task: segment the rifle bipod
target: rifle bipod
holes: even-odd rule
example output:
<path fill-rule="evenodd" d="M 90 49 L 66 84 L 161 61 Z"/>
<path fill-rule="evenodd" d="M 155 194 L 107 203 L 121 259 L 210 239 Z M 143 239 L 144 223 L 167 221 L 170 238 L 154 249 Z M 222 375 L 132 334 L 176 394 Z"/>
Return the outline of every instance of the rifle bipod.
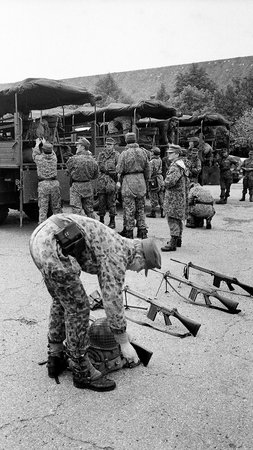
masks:
<path fill-rule="evenodd" d="M 133 308 L 144 309 L 148 309 L 143 307 L 135 306 L 129 306 L 127 302 L 127 294 L 130 294 L 140 299 L 145 301 L 150 304 L 147 314 L 147 318 L 152 322 L 141 322 L 128 317 L 127 319 L 141 325 L 150 327 L 162 332 L 163 332 L 179 337 L 185 337 L 191 335 L 196 336 L 201 325 L 198 323 L 181 315 L 176 308 L 170 309 L 166 308 L 159 304 L 154 300 L 139 293 L 130 289 L 127 285 L 123 289 L 125 296 L 125 305 L 126 309 Z M 157 325 L 152 324 L 154 321 L 158 313 L 162 313 L 164 318 L 165 324 L 167 326 L 172 325 L 170 320 L 170 316 L 174 316 L 176 318 L 187 328 L 188 332 L 183 334 L 173 332 L 162 328 Z"/>
<path fill-rule="evenodd" d="M 173 275 L 168 271 L 163 275 L 166 284 L 166 288 L 165 292 L 169 292 L 167 288 L 168 284 L 179 296 L 183 298 L 188 302 L 197 305 L 220 310 L 232 314 L 237 314 L 242 311 L 236 308 L 240 304 L 235 301 L 228 298 L 225 298 L 219 294 L 216 290 L 210 290 L 206 289 L 187 280 Z M 179 293 L 172 285 L 168 279 L 171 279 L 187 285 L 191 287 L 191 289 L 188 298 Z M 223 304 L 227 309 L 216 306 L 212 304 L 210 297 L 215 298 Z M 205 304 L 196 301 L 196 299 L 199 294 L 202 294 L 204 298 Z"/>

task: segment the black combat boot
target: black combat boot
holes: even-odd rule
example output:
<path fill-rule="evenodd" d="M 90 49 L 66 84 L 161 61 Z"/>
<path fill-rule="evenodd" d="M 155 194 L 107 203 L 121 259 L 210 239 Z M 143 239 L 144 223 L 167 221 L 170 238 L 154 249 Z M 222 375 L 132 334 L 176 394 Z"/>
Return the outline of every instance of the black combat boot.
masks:
<path fill-rule="evenodd" d="M 227 198 L 225 197 L 221 197 L 220 200 L 216 200 L 215 203 L 218 204 L 227 204 Z"/>
<path fill-rule="evenodd" d="M 181 247 L 182 245 L 182 239 L 183 238 L 179 237 L 177 239 L 177 244 L 176 245 L 177 247 Z"/>
<path fill-rule="evenodd" d="M 126 230 L 125 237 L 129 239 L 133 239 L 133 230 Z"/>
<path fill-rule="evenodd" d="M 49 342 L 48 345 L 48 359 L 47 363 L 48 375 L 50 378 L 54 378 L 59 376 L 67 367 L 68 365 L 67 361 L 67 357 L 65 353 L 64 348 L 62 343 L 53 343 Z"/>
<path fill-rule="evenodd" d="M 109 228 L 114 229 L 116 228 L 115 220 L 115 216 L 110 216 L 110 221 L 108 225 Z"/>
<path fill-rule="evenodd" d="M 145 229 L 138 229 L 137 232 L 137 238 L 142 239 L 146 239 L 148 236 L 147 230 Z"/>
<path fill-rule="evenodd" d="M 160 208 L 161 219 L 162 218 L 164 218 L 165 217 L 163 208 Z"/>
<path fill-rule="evenodd" d="M 211 219 L 209 218 L 207 218 L 206 221 L 206 229 L 211 229 L 212 227 L 211 223 Z"/>
<path fill-rule="evenodd" d="M 245 201 L 246 195 L 245 193 L 242 193 L 242 198 L 238 201 Z"/>
<path fill-rule="evenodd" d="M 73 383 L 76 388 L 83 389 L 88 389 L 101 392 L 106 391 L 110 391 L 116 388 L 116 384 L 114 380 L 109 379 L 107 376 L 103 375 L 97 370 L 95 368 L 91 363 L 87 355 L 85 355 L 78 359 L 72 360 Z"/>
<path fill-rule="evenodd" d="M 163 247 L 162 246 L 161 251 L 165 252 L 172 251 L 176 251 L 177 247 L 177 241 L 178 237 L 176 236 L 171 236 L 171 238 L 169 242 Z"/>
<path fill-rule="evenodd" d="M 104 224 L 104 216 L 100 216 L 100 222 Z"/>
<path fill-rule="evenodd" d="M 185 226 L 189 228 L 196 228 L 196 225 L 195 220 L 193 216 L 188 216 L 187 219 L 186 224 Z"/>
<path fill-rule="evenodd" d="M 151 210 L 150 214 L 147 214 L 146 217 L 151 218 L 156 218 L 156 214 L 155 210 Z"/>

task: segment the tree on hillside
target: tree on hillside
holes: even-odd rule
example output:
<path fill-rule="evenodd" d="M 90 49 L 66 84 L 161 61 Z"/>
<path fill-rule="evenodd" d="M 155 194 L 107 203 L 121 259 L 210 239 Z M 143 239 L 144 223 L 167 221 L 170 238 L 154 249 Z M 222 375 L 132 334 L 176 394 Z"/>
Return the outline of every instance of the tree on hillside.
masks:
<path fill-rule="evenodd" d="M 129 96 L 123 92 L 121 88 L 119 88 L 119 87 L 111 74 L 110 73 L 100 78 L 97 82 L 95 86 L 95 93 L 102 96 L 102 99 L 100 103 L 101 106 L 105 106 L 113 102 L 129 103 L 133 103 L 133 101 L 130 96 Z"/>
<path fill-rule="evenodd" d="M 213 96 L 208 90 L 201 89 L 197 89 L 196 87 L 188 85 L 188 86 L 184 87 L 182 91 L 178 96 L 174 98 L 173 102 L 173 106 L 177 109 L 183 114 L 188 114 L 192 115 L 193 113 L 197 114 L 201 114 L 214 111 L 214 107 Z"/>
<path fill-rule="evenodd" d="M 252 147 L 253 145 L 253 108 L 250 109 L 245 111 L 243 115 L 235 122 L 231 130 L 231 133 L 234 140 L 235 144 L 239 145 L 245 143 L 250 146 Z"/>
<path fill-rule="evenodd" d="M 166 90 L 166 87 L 164 83 L 161 83 L 160 88 L 158 90 L 156 95 L 156 99 L 161 101 L 165 103 L 170 99 L 170 96 Z"/>
<path fill-rule="evenodd" d="M 201 67 L 200 67 L 194 62 L 186 73 L 179 73 L 176 78 L 174 93 L 175 96 L 179 95 L 183 90 L 186 86 L 190 86 L 198 88 L 200 90 L 207 90 L 213 93 L 217 90 L 217 86 L 210 78 L 205 70 Z"/>

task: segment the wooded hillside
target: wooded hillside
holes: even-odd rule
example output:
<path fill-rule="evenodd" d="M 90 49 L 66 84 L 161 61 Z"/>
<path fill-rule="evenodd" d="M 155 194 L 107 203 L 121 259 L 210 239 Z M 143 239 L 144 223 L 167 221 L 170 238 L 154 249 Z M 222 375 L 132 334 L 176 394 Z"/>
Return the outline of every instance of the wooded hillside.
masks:
<path fill-rule="evenodd" d="M 122 72 L 115 72 L 111 74 L 119 87 L 136 101 L 144 99 L 148 99 L 152 96 L 156 94 L 162 83 L 166 86 L 166 90 L 170 95 L 174 89 L 175 81 L 178 74 L 187 72 L 192 64 L 183 64 L 185 65 L 168 66 L 164 67 Z M 242 57 L 196 63 L 197 67 L 202 67 L 213 81 L 217 84 L 221 90 L 231 83 L 233 78 L 243 78 L 249 74 L 253 69 L 253 56 Z M 64 80 L 72 83 L 76 85 L 85 87 L 92 92 L 99 78 L 103 77 L 107 74 L 88 76 L 66 79 Z"/>

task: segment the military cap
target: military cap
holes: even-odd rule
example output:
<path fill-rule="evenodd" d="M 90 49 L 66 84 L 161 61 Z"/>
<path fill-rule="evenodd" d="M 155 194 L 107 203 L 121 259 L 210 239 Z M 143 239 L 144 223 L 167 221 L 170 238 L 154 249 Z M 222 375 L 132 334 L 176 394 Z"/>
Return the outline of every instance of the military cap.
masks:
<path fill-rule="evenodd" d="M 173 144 L 169 144 L 169 146 L 167 150 L 167 153 L 175 153 L 180 154 L 181 152 L 181 147 L 179 145 Z"/>
<path fill-rule="evenodd" d="M 53 145 L 47 142 L 43 143 L 42 147 L 41 147 L 44 153 L 47 154 L 51 154 L 53 150 Z"/>
<path fill-rule="evenodd" d="M 129 132 L 125 135 L 125 139 L 126 143 L 135 143 L 136 141 L 136 134 L 133 132 Z"/>
<path fill-rule="evenodd" d="M 153 154 L 156 155 L 160 155 L 160 149 L 158 147 L 154 147 L 152 150 Z"/>
<path fill-rule="evenodd" d="M 149 238 L 148 239 L 142 240 L 142 247 L 145 259 L 145 274 L 147 277 L 148 270 L 153 268 L 157 268 L 160 269 L 161 267 L 161 255 L 158 249 L 154 240 Z"/>
<path fill-rule="evenodd" d="M 90 147 L 90 143 L 89 140 L 84 137 L 81 137 L 77 139 L 79 140 L 74 143 L 77 145 L 79 144 L 86 148 L 89 148 Z"/>
<path fill-rule="evenodd" d="M 112 137 L 107 137 L 106 140 L 106 144 L 109 145 L 115 145 L 116 142 L 115 141 Z"/>

